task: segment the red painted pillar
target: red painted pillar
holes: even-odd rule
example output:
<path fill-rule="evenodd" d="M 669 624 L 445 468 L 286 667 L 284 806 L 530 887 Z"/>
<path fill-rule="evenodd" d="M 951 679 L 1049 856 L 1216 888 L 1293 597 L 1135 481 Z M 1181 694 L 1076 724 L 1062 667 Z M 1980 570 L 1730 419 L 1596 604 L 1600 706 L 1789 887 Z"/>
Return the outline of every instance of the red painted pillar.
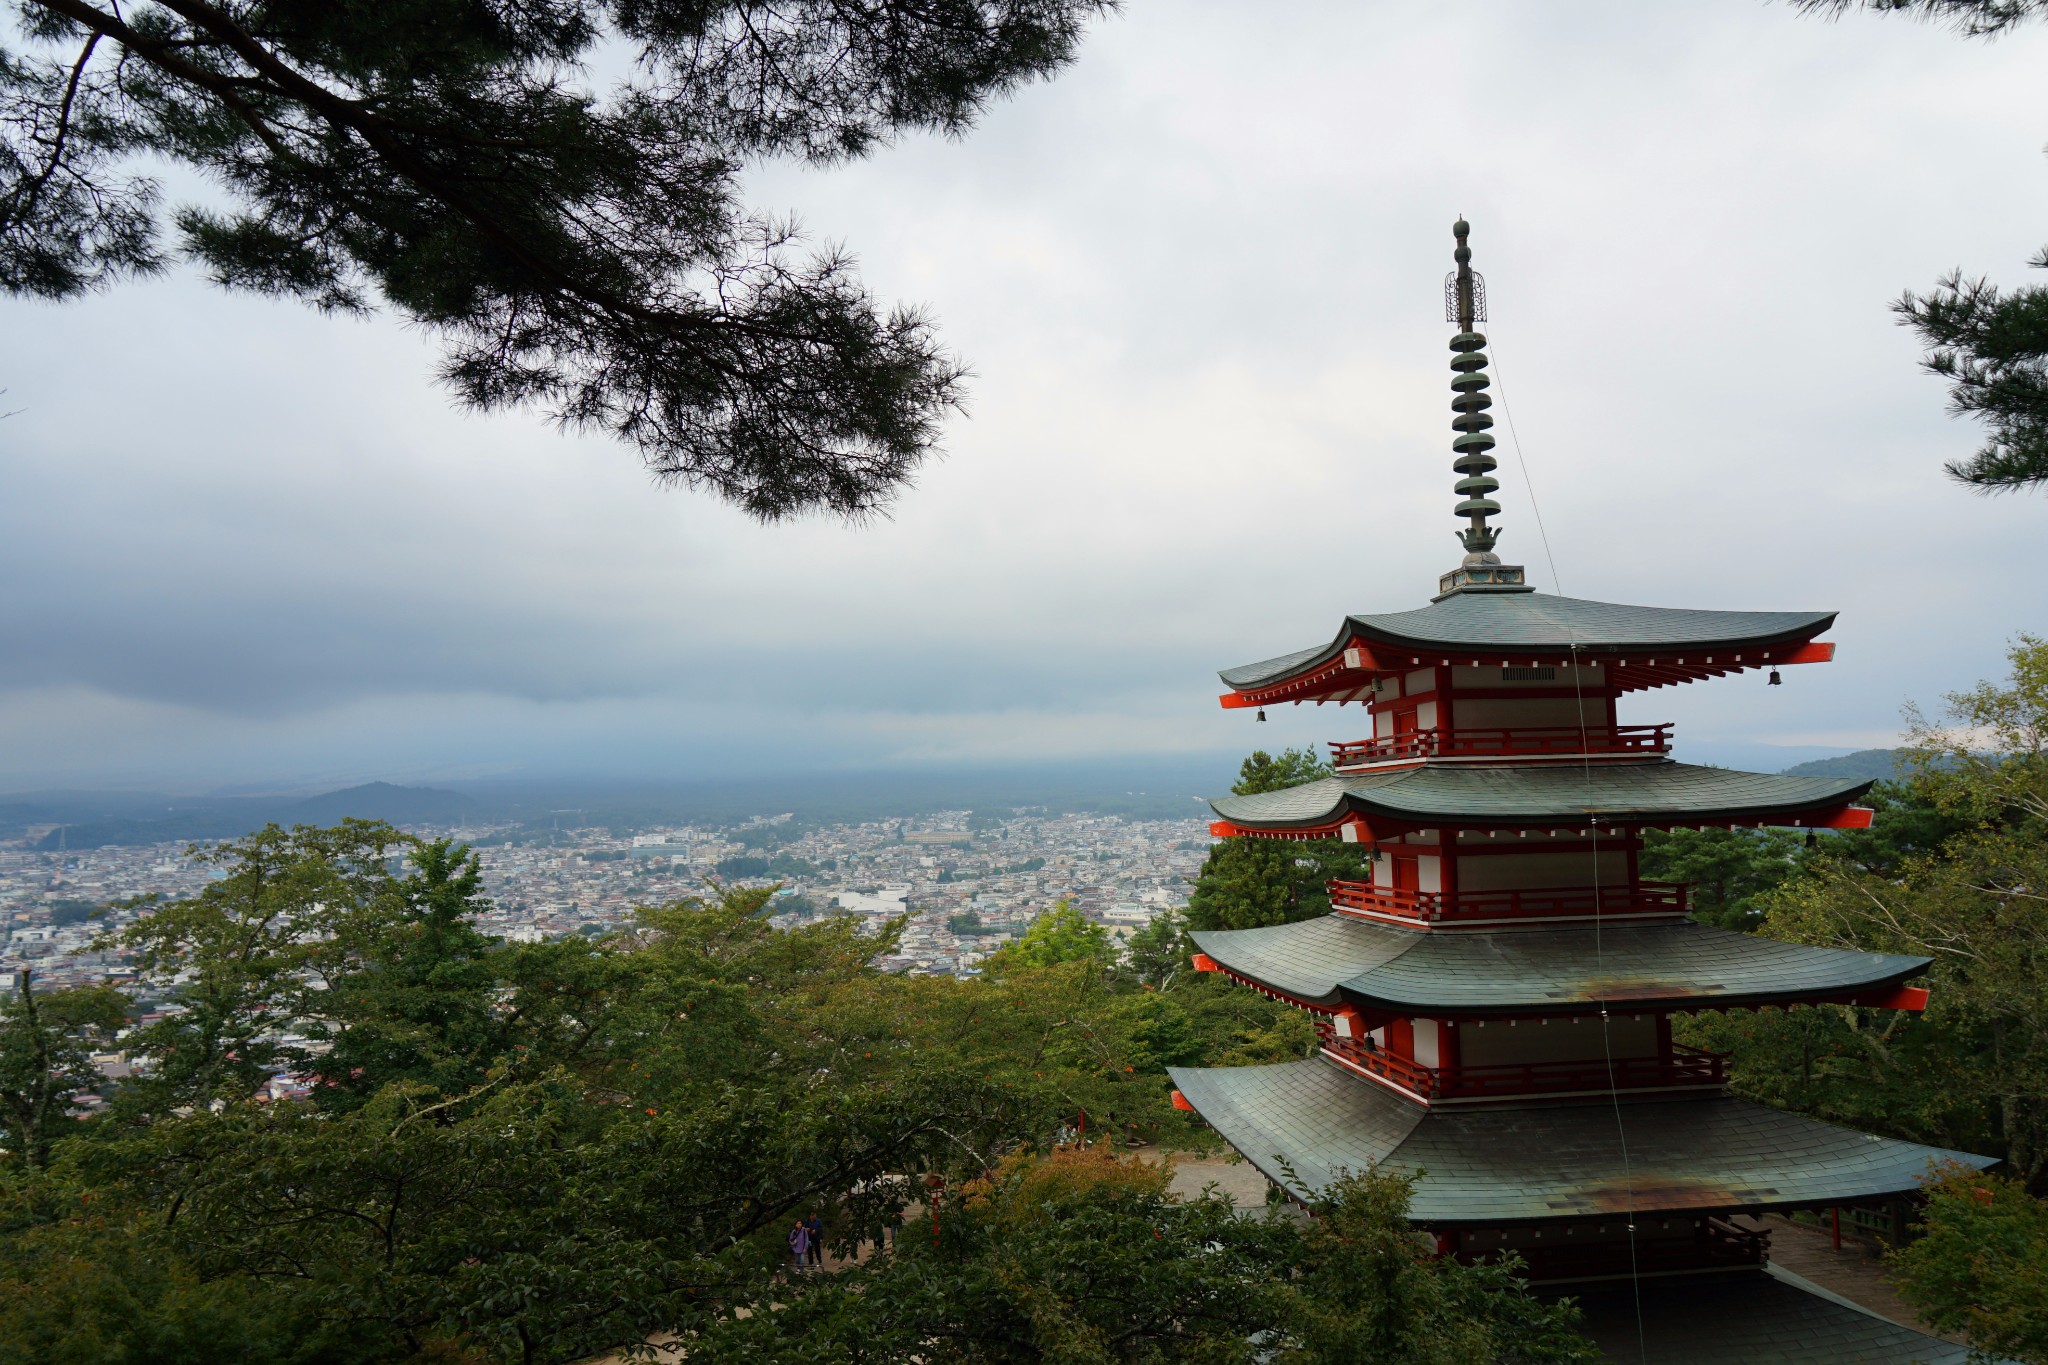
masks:
<path fill-rule="evenodd" d="M 1839 1206 L 1831 1208 L 1832 1237 L 1833 1249 L 1839 1252 L 1842 1248 L 1841 1225 L 1841 1212 Z"/>

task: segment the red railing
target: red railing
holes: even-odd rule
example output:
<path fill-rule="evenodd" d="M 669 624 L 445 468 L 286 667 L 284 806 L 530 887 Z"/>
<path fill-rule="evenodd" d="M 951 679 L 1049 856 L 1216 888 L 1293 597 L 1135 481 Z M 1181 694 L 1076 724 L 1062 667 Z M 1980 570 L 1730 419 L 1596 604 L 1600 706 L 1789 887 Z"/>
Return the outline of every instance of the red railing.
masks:
<path fill-rule="evenodd" d="M 1478 1099 L 1552 1093 L 1676 1087 L 1717 1087 L 1725 1084 L 1727 1055 L 1674 1049 L 1663 1056 L 1556 1061 L 1449 1068 L 1428 1067 L 1379 1049 L 1368 1049 L 1362 1041 L 1330 1036 L 1323 1038 L 1323 1048 L 1338 1059 L 1428 1099 Z"/>
<path fill-rule="evenodd" d="M 1330 744 L 1333 766 L 1339 769 L 1382 763 L 1444 757 L 1532 757 L 1620 754 L 1660 754 L 1670 751 L 1671 723 L 1635 726 L 1545 727 L 1490 729 L 1430 729 L 1368 740 Z"/>
<path fill-rule="evenodd" d="M 1687 884 L 1642 880 L 1630 886 L 1553 888 L 1466 892 L 1450 894 L 1374 886 L 1365 882 L 1334 880 L 1325 884 L 1332 906 L 1339 911 L 1430 924 L 1445 921 L 1659 914 L 1684 915 L 1690 911 L 1690 888 Z"/>
<path fill-rule="evenodd" d="M 1374 1047 L 1369 1049 L 1362 1041 L 1326 1035 L 1322 1041 L 1325 1050 L 1348 1064 L 1392 1082 L 1423 1097 L 1435 1097 L 1439 1082 L 1439 1071 Z"/>

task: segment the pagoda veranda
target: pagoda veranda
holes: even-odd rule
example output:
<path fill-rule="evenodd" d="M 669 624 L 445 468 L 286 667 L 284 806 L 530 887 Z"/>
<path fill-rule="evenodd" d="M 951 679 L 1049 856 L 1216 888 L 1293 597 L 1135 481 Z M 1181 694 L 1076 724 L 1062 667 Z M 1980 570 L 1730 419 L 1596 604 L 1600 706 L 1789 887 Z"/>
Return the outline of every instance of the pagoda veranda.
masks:
<path fill-rule="evenodd" d="M 1928 959 L 1785 943 L 1694 922 L 1689 888 L 1642 875 L 1644 831 L 1775 826 L 1810 831 L 1867 828 L 1866 782 L 1738 772 L 1675 762 L 1670 724 L 1623 723 L 1624 699 L 1655 689 L 1830 660 L 1833 612 L 1692 610 L 1618 605 L 1535 593 L 1521 567 L 1501 562 L 1483 296 L 1461 220 L 1450 279 L 1452 449 L 1464 556 L 1425 607 L 1346 617 L 1328 642 L 1223 673 L 1226 709 L 1324 702 L 1363 711 L 1353 735 L 1330 745 L 1334 775 L 1278 790 L 1214 799 L 1214 835 L 1249 840 L 1340 840 L 1358 850 L 1360 874 L 1328 883 L 1329 913 L 1265 927 L 1197 932 L 1195 965 L 1309 1012 L 1319 1041 L 1314 1058 L 1271 1066 L 1172 1070 L 1177 1097 L 1271 1179 L 1316 1193 L 1346 1171 L 1381 1165 L 1419 1173 L 1410 1218 L 1447 1253 L 1471 1260 L 1518 1252 L 1536 1280 L 1558 1282 L 1755 1269 L 1767 1260 L 1767 1240 L 1736 1214 L 1896 1204 L 1913 1196 L 1933 1161 L 1988 1159 L 1875 1137 L 1732 1097 L 1724 1057 L 1679 1045 L 1673 1020 L 1703 1011 L 1838 1004 L 1916 1011 Z"/>

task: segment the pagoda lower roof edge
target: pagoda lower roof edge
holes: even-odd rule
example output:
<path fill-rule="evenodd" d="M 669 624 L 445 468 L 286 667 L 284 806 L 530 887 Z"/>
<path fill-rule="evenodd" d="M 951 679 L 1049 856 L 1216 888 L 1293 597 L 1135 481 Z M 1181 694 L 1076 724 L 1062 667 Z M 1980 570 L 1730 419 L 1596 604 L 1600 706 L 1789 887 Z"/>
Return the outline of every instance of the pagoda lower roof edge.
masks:
<path fill-rule="evenodd" d="M 1414 611 L 1348 616 L 1331 642 L 1221 672 L 1220 677 L 1238 696 L 1269 692 L 1345 661 L 1346 650 L 1359 651 L 1359 672 L 1388 671 L 1439 661 L 1597 661 L 1635 656 L 1694 660 L 1730 668 L 1763 667 L 1799 661 L 1787 656 L 1833 625 L 1834 612 L 1740 612 L 1637 607 L 1534 593 L 1455 595 Z"/>
<path fill-rule="evenodd" d="M 1346 824 L 1361 824 L 1368 834 L 1426 828 L 1487 829 L 1663 826 L 1701 824 L 1803 824 L 1813 827 L 1861 827 L 1861 822 L 1845 814 L 1872 785 L 1872 781 L 1750 773 L 1660 760 L 1602 765 L 1433 764 L 1329 777 L 1272 792 L 1212 798 L 1209 803 L 1222 825 L 1251 836 L 1340 837 Z"/>
<path fill-rule="evenodd" d="M 1936 1163 L 1954 1161 L 1979 1170 L 1996 1164 L 1995 1158 L 1880 1137 L 1724 1095 L 1631 1099 L 1617 1105 L 1569 1103 L 1425 1110 L 1320 1058 L 1268 1066 L 1168 1069 L 1171 1082 L 1197 1113 L 1256 1168 L 1294 1193 L 1318 1194 L 1343 1174 L 1382 1165 L 1417 1175 L 1410 1221 L 1433 1228 L 1490 1227 L 1647 1214 L 1753 1212 L 1872 1202 L 1916 1193 Z"/>
<path fill-rule="evenodd" d="M 1203 958 L 1254 988 L 1312 1009 L 1351 1007 L 1390 1017 L 1501 1019 L 1573 1016 L 1616 1007 L 1633 1011 L 1753 1008 L 1850 1001 L 1917 1009 L 1896 992 L 1931 966 L 1929 958 L 1792 943 L 1685 921 L 1473 930 L 1447 934 L 1386 925 L 1336 913 L 1291 923 L 1250 929 L 1199 931 L 1192 936 Z"/>

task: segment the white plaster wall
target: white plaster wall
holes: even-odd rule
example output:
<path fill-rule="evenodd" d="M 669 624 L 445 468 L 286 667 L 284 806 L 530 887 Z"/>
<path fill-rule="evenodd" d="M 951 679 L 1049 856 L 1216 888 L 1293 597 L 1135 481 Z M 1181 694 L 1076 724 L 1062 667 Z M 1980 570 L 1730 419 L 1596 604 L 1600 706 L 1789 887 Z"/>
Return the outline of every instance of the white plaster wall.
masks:
<path fill-rule="evenodd" d="M 1439 1064 L 1440 1051 L 1439 1042 L 1439 1026 L 1436 1020 L 1416 1019 L 1412 1021 L 1414 1032 L 1414 1060 L 1424 1066 L 1434 1067 Z"/>

